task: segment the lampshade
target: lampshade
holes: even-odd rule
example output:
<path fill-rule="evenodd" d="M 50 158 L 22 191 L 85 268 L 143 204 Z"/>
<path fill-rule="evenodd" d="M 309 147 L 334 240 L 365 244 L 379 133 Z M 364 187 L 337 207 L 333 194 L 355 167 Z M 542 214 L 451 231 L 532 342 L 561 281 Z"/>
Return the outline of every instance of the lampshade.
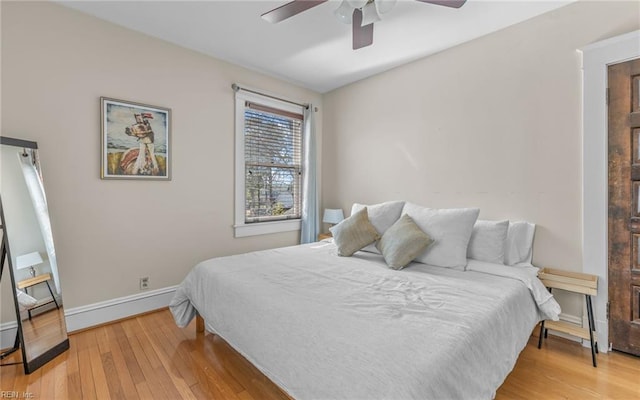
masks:
<path fill-rule="evenodd" d="M 326 223 L 337 224 L 343 220 L 344 220 L 344 215 L 342 209 L 325 209 L 323 217 L 323 222 Z"/>
<path fill-rule="evenodd" d="M 349 25 L 352 21 L 352 16 L 354 8 L 349 4 L 347 0 L 343 0 L 339 7 L 334 12 L 337 18 L 342 22 Z"/>
<path fill-rule="evenodd" d="M 377 10 L 376 6 L 374 2 L 370 2 L 362 7 L 362 12 L 363 16 L 361 26 L 365 26 L 375 22 L 380 21 L 380 17 Z"/>
<path fill-rule="evenodd" d="M 43 260 L 38 252 L 34 252 L 18 256 L 16 259 L 16 269 L 23 269 L 31 267 L 43 263 Z"/>

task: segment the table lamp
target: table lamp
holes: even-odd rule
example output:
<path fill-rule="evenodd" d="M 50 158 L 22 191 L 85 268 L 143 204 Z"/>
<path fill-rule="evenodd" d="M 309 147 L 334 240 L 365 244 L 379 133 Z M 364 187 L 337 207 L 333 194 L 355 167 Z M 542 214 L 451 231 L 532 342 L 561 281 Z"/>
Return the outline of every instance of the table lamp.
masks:
<path fill-rule="evenodd" d="M 36 272 L 34 266 L 41 264 L 43 260 L 38 252 L 33 252 L 27 254 L 18 256 L 16 259 L 16 268 L 21 269 L 30 268 L 30 275 L 35 278 Z"/>
<path fill-rule="evenodd" d="M 324 210 L 323 221 L 324 223 L 328 223 L 332 225 L 338 224 L 339 223 L 343 220 L 344 220 L 344 215 L 342 209 L 326 209 Z"/>

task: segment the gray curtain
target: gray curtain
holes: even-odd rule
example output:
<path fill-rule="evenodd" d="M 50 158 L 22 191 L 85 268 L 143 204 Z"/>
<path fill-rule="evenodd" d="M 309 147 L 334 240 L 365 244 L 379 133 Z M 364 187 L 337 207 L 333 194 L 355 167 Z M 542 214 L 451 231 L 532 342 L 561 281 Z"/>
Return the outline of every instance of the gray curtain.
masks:
<path fill-rule="evenodd" d="M 303 140 L 304 152 L 303 195 L 302 211 L 301 232 L 301 244 L 316 242 L 320 227 L 319 214 L 318 204 L 319 205 L 317 182 L 317 152 L 316 147 L 314 106 L 310 104 L 304 111 L 304 125 Z"/>

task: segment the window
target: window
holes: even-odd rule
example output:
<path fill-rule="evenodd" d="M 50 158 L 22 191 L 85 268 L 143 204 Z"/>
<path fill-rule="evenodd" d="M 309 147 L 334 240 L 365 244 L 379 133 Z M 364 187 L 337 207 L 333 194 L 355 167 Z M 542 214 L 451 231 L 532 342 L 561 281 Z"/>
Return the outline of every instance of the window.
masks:
<path fill-rule="evenodd" d="M 302 107 L 262 96 L 241 91 L 236 93 L 236 204 L 235 235 L 238 237 L 294 230 L 300 229 L 302 198 L 302 132 L 303 122 Z"/>

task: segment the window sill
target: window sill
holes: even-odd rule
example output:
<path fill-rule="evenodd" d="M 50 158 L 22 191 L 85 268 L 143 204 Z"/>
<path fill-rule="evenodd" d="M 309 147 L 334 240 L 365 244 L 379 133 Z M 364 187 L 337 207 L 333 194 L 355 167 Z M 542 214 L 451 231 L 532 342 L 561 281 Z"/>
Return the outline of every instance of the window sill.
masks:
<path fill-rule="evenodd" d="M 234 225 L 235 235 L 236 238 L 276 233 L 300 230 L 301 228 L 301 222 L 298 218 L 294 220 L 268 222 L 264 222 L 249 224 Z"/>

